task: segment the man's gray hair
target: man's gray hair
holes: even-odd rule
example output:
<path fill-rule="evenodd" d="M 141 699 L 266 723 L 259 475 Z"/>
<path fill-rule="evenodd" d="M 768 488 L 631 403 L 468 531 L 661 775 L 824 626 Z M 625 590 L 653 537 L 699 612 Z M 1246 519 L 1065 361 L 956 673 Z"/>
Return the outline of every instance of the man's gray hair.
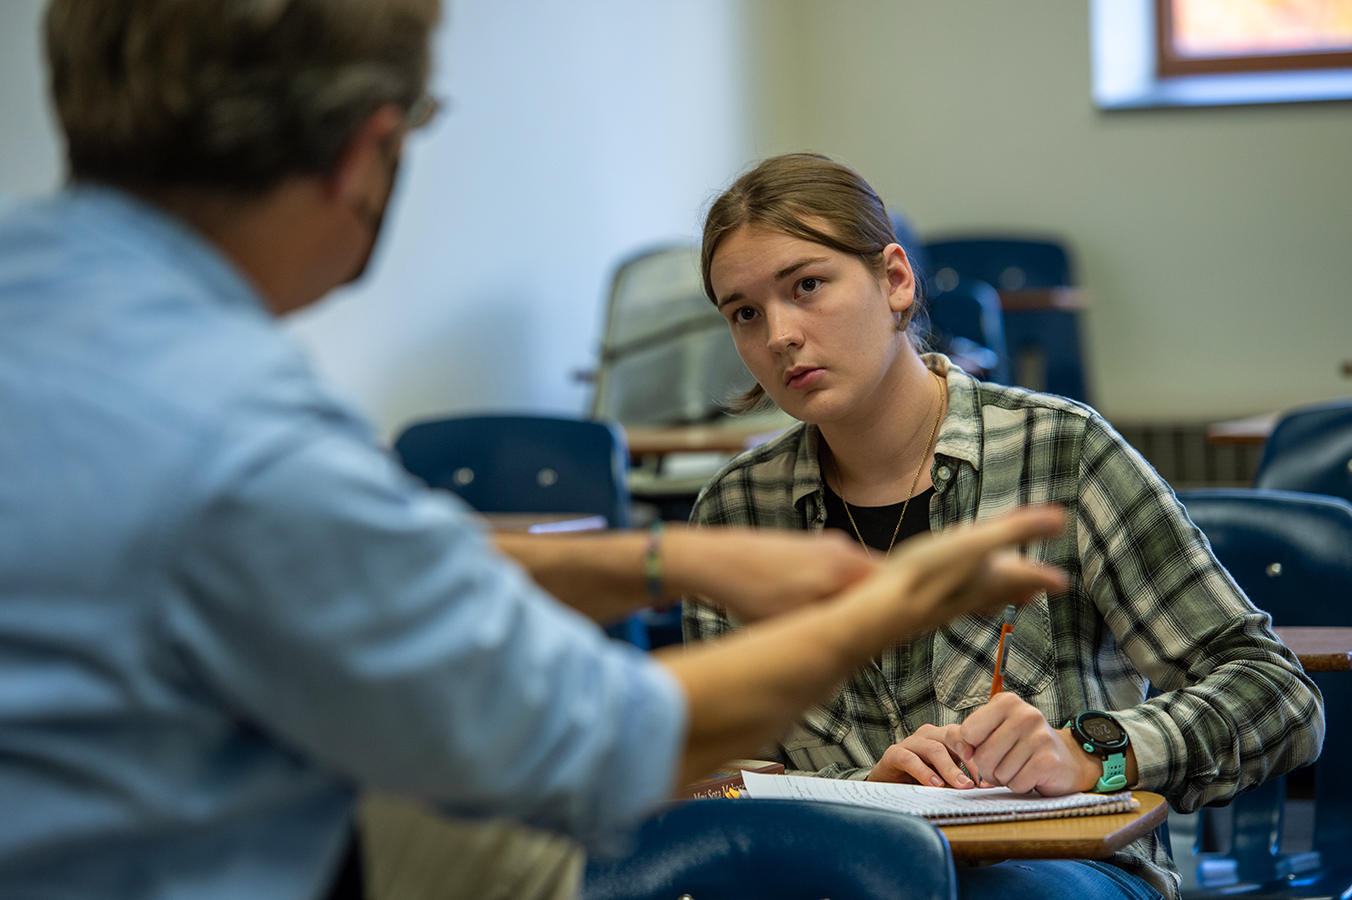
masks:
<path fill-rule="evenodd" d="M 66 138 L 71 177 L 142 188 L 194 186 L 249 192 L 265 191 L 289 175 L 330 173 L 364 121 L 383 104 L 411 107 L 423 94 L 428 76 L 430 33 L 439 15 L 439 0 L 52 0 L 47 12 L 46 37 L 53 95 Z"/>

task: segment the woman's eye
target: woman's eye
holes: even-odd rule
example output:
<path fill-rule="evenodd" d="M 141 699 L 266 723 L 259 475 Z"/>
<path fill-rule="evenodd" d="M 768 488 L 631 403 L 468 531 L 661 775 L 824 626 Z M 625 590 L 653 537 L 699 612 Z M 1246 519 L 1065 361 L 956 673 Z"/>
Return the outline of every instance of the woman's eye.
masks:
<path fill-rule="evenodd" d="M 749 307 L 742 307 L 733 312 L 733 320 L 738 323 L 743 323 L 751 321 L 755 316 L 755 311 Z"/>
<path fill-rule="evenodd" d="M 820 287 L 821 283 L 820 279 L 812 277 L 802 279 L 799 283 L 799 288 L 802 293 L 811 293 Z"/>

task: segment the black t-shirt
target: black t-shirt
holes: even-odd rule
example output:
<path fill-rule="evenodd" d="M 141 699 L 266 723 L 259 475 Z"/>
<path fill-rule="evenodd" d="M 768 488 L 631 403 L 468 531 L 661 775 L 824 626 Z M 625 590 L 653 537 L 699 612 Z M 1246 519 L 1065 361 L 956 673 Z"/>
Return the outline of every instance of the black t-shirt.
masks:
<path fill-rule="evenodd" d="M 911 499 L 899 531 L 897 525 L 904 503 L 873 507 L 850 505 L 849 510 L 865 543 L 870 547 L 885 553 L 892 541 L 895 531 L 897 544 L 907 538 L 930 530 L 929 510 L 934 491 L 932 486 Z M 826 485 L 826 527 L 841 529 L 853 540 L 858 540 L 842 498 Z"/>

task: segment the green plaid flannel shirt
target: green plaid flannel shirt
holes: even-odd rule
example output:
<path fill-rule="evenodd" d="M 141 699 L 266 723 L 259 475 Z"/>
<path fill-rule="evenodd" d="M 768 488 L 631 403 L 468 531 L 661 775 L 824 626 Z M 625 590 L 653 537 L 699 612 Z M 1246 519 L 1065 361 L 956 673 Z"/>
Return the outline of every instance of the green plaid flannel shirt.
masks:
<path fill-rule="evenodd" d="M 1084 709 L 1110 710 L 1130 735 L 1139 767 L 1139 789 L 1162 793 L 1182 813 L 1225 798 L 1317 758 L 1323 739 L 1322 699 L 1294 656 L 1272 633 L 1268 615 L 1255 608 L 1216 560 L 1168 486 L 1093 409 L 1058 397 L 979 382 L 933 353 L 925 363 L 947 380 L 950 404 L 936 443 L 930 523 L 935 532 L 957 523 L 991 517 L 1028 503 L 1055 502 L 1066 508 L 1070 524 L 1062 537 L 1027 547 L 1028 556 L 1058 565 L 1070 575 L 1069 591 L 1023 606 L 1016 616 L 1003 687 L 1035 705 L 1057 728 Z M 851 678 L 828 702 L 811 710 L 767 754 L 798 774 L 863 779 L 885 750 L 923 724 L 954 724 L 987 701 L 999 632 L 999 617 L 965 617 L 917 640 L 895 646 Z M 821 531 L 826 517 L 815 426 L 799 426 L 728 463 L 701 492 L 691 517 L 694 523 Z M 1177 896 L 1178 877 L 1161 842 L 1152 833 L 1108 860 L 1148 880 L 1166 897 Z M 685 640 L 709 639 L 738 625 L 718 606 L 696 601 L 684 604 Z"/>

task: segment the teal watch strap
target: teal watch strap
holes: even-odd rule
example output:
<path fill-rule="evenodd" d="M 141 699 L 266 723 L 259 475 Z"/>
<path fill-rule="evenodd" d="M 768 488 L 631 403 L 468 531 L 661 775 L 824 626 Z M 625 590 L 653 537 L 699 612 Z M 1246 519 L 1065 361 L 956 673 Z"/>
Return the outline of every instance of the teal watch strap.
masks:
<path fill-rule="evenodd" d="M 1127 787 L 1125 754 L 1117 753 L 1108 756 L 1103 762 L 1103 774 L 1093 788 L 1093 792 L 1102 793 L 1111 793 L 1123 790 Z"/>
<path fill-rule="evenodd" d="M 1127 789 L 1126 764 L 1126 752 L 1130 745 L 1130 738 L 1124 728 L 1110 715 L 1100 711 L 1090 710 L 1081 713 L 1067 721 L 1066 726 L 1085 752 L 1098 758 L 1102 763 L 1102 775 L 1091 790 L 1100 793 L 1112 793 Z"/>

